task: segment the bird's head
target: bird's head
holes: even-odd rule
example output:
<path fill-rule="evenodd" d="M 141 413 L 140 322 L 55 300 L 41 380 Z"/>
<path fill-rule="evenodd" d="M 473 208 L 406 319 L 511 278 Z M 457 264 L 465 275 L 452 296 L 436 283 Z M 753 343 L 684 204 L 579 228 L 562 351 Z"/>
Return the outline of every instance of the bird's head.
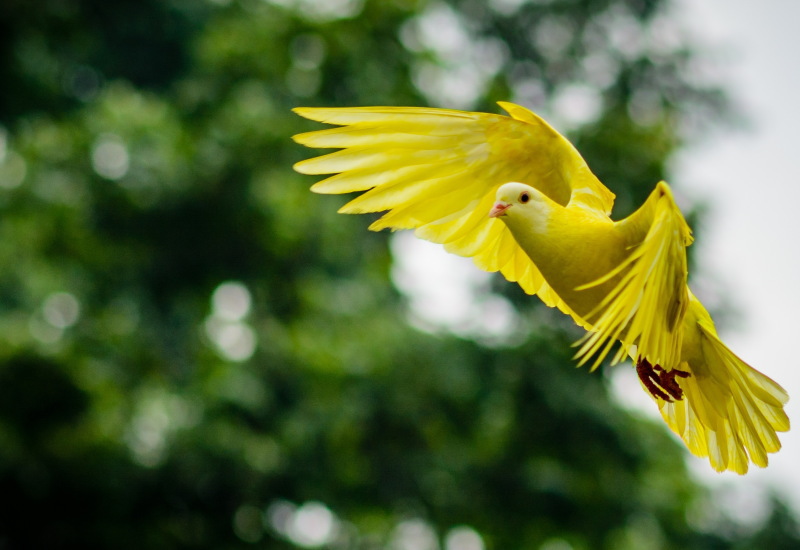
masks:
<path fill-rule="evenodd" d="M 500 218 L 506 223 L 512 223 L 524 219 L 531 223 L 545 219 L 551 208 L 551 201 L 536 189 L 526 184 L 517 182 L 511 182 L 500 186 L 497 191 L 494 205 L 489 213 L 489 217 Z"/>

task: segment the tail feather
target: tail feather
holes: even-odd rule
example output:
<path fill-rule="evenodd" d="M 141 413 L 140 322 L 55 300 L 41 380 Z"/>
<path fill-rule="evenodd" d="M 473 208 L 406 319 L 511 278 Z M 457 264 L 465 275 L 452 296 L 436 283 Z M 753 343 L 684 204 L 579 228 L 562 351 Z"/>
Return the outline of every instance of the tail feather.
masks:
<path fill-rule="evenodd" d="M 768 466 L 768 454 L 776 452 L 782 447 L 777 434 L 789 430 L 790 422 L 783 408 L 789 397 L 782 387 L 768 377 L 752 368 L 733 353 L 719 340 L 714 331 L 698 323 L 704 362 L 703 368 L 686 367 L 693 375 L 680 381 L 685 394 L 682 401 L 668 402 L 657 399 L 662 416 L 673 431 L 682 438 L 693 454 L 708 458 L 713 468 L 718 471 L 730 470 L 740 474 L 747 473 L 750 462 L 762 468 Z"/>

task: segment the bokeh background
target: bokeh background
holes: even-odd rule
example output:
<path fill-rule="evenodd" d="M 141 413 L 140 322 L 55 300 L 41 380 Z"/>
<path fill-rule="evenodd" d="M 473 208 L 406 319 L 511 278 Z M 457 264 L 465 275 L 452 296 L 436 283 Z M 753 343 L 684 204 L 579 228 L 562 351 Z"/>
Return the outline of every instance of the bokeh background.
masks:
<path fill-rule="evenodd" d="M 800 547 L 800 534 L 788 493 L 765 488 L 757 499 L 705 481 L 703 462 L 691 457 L 658 419 L 633 406 L 612 368 L 594 373 L 573 368 L 570 345 L 580 334 L 570 322 L 497 277 L 484 276 L 468 265 L 456 270 L 406 236 L 368 233 L 366 218 L 336 215 L 341 198 L 310 195 L 310 178 L 292 173 L 291 164 L 312 154 L 291 143 L 290 135 L 319 127 L 290 114 L 297 105 L 428 105 L 496 111 L 495 100 L 513 100 L 535 109 L 572 138 L 600 178 L 619 196 L 614 215 L 627 215 L 662 177 L 672 181 L 702 245 L 707 224 L 719 205 L 675 178 L 675 170 L 702 180 L 690 153 L 715 136 L 741 130 L 747 123 L 712 47 L 695 40 L 685 4 L 662 0 L 40 0 L 7 0 L 0 5 L 0 490 L 0 548 L 320 548 L 380 550 L 791 549 Z M 727 326 L 735 326 L 743 303 L 706 260 L 692 284 Z M 453 277 L 445 289 L 419 283 L 422 262 L 433 277 Z M 430 306 L 449 291 L 449 307 Z"/>

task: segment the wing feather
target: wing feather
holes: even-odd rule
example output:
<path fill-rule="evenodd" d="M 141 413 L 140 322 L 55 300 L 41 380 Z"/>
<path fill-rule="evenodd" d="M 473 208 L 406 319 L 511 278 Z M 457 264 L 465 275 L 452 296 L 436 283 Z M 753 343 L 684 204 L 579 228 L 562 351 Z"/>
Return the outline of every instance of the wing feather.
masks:
<path fill-rule="evenodd" d="M 582 365 L 592 357 L 596 358 L 592 368 L 598 366 L 616 341 L 622 342 L 611 362 L 616 363 L 625 358 L 630 348 L 636 346 L 638 356 L 646 358 L 650 363 L 670 370 L 679 366 L 682 341 L 681 323 L 689 304 L 687 281 L 688 268 L 685 249 L 691 242 L 691 233 L 666 183 L 661 181 L 641 209 L 626 220 L 629 229 L 646 229 L 643 239 L 633 247 L 629 256 L 614 270 L 583 288 L 590 288 L 618 277 L 619 281 L 589 317 L 594 329 L 581 340 L 581 346 L 576 356 Z"/>
<path fill-rule="evenodd" d="M 428 108 L 397 107 L 321 108 L 298 108 L 294 111 L 302 117 L 340 127 L 299 134 L 293 138 L 300 144 L 318 148 L 338 148 L 342 150 L 296 163 L 295 168 L 300 173 L 315 175 L 333 174 L 311 187 L 314 192 L 325 193 L 364 192 L 339 210 L 344 213 L 385 212 L 369 229 L 413 229 L 418 237 L 442 244 L 448 252 L 472 258 L 478 267 L 487 271 L 500 271 L 508 280 L 518 282 L 525 292 L 539 295 L 550 307 L 558 307 L 585 327 L 587 323 L 571 311 L 547 284 L 538 269 L 519 246 L 503 223 L 487 216 L 497 190 L 502 184 L 513 181 L 524 182 L 540 190 L 559 204 L 575 203 L 608 214 L 613 206 L 614 195 L 596 179 L 572 144 L 535 114 L 517 105 L 503 102 L 502 106 L 511 116 Z"/>

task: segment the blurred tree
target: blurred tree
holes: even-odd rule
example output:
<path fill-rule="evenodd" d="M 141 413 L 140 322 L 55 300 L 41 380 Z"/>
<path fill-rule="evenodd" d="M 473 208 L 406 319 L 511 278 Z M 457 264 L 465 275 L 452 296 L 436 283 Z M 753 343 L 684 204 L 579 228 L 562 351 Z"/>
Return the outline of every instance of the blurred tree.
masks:
<path fill-rule="evenodd" d="M 394 550 L 736 548 L 767 539 L 774 548 L 797 543 L 796 527 L 780 505 L 770 521 L 782 529 L 734 537 L 722 526 L 687 520 L 690 511 L 713 504 L 684 468 L 684 452 L 659 424 L 634 417 L 611 402 L 604 378 L 571 368 L 569 345 L 577 335 L 573 328 L 504 281 L 495 286 L 513 304 L 524 330 L 514 345 L 416 330 L 407 323 L 407 299 L 391 286 L 387 235 L 367 233 L 364 221 L 335 215 L 338 198 L 310 196 L 307 181 L 289 170 L 305 153 L 287 139 L 310 126 L 288 112 L 296 104 L 423 104 L 492 109 L 491 100 L 514 99 L 538 109 L 570 133 L 627 210 L 640 201 L 663 174 L 668 155 L 725 107 L 720 93 L 694 84 L 690 53 L 673 24 L 667 0 L 479 1 L 366 0 L 152 0 L 107 3 L 93 0 L 6 1 L 0 7 L 0 281 L 0 490 L 9 506 L 0 519 L 0 546 L 7 548 L 237 548 L 259 543 L 270 548 L 320 547 Z"/>

